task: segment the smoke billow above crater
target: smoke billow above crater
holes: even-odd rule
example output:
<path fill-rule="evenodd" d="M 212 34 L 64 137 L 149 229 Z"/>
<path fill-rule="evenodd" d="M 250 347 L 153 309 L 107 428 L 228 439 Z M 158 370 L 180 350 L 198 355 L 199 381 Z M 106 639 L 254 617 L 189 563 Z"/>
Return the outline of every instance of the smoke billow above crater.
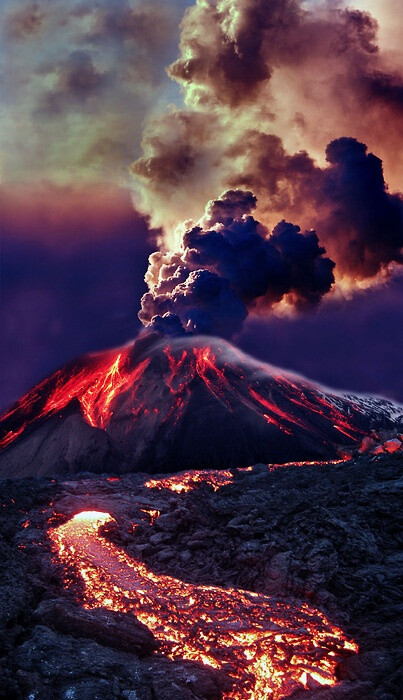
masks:
<path fill-rule="evenodd" d="M 270 236 L 263 225 L 250 214 L 256 206 L 256 199 L 250 191 L 229 190 L 216 200 L 209 202 L 204 216 L 197 225 L 185 230 L 180 246 L 176 252 L 155 252 L 150 258 L 149 270 L 146 277 L 150 291 L 143 296 L 140 320 L 163 332 L 215 333 L 229 337 L 239 330 L 249 311 L 258 303 L 268 309 L 285 298 L 296 309 L 315 306 L 330 289 L 334 281 L 333 270 L 335 262 L 324 256 L 326 250 L 320 246 L 315 231 L 300 232 L 299 227 L 285 221 L 278 222 Z"/>
<path fill-rule="evenodd" d="M 228 337 L 239 331 L 248 313 L 268 314 L 286 308 L 294 313 L 314 309 L 326 298 L 385 282 L 403 261 L 403 196 L 390 191 L 385 181 L 384 166 L 393 179 L 397 168 L 398 118 L 401 107 L 402 80 L 391 57 L 378 42 L 378 23 L 369 13 L 346 8 L 340 3 L 314 5 L 288 0 L 229 0 L 195 4 L 186 10 L 181 27 L 180 56 L 166 71 L 182 87 L 184 108 L 173 106 L 147 120 L 143 135 L 143 155 L 131 165 L 135 180 L 134 204 L 164 230 L 159 251 L 151 255 L 145 279 L 150 289 L 143 297 L 139 316 L 143 323 L 164 332 L 216 333 Z"/>

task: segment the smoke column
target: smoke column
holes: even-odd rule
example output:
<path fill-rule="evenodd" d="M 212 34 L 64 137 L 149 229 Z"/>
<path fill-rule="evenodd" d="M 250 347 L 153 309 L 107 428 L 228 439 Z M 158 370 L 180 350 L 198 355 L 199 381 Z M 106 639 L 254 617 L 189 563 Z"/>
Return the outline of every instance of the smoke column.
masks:
<path fill-rule="evenodd" d="M 358 289 L 384 282 L 402 263 L 403 229 L 402 196 L 387 189 L 381 159 L 371 151 L 379 151 L 394 182 L 398 171 L 399 118 L 402 111 L 403 83 L 396 58 L 379 46 L 377 21 L 369 14 L 337 3 L 320 3 L 310 7 L 297 0 L 218 0 L 197 3 L 186 10 L 182 23 L 179 58 L 168 68 L 168 75 L 182 87 L 184 108 L 172 107 L 147 121 L 143 135 L 143 154 L 131 167 L 136 180 L 135 205 L 150 216 L 152 224 L 164 227 L 159 251 L 151 255 L 146 278 L 150 291 L 142 298 L 141 322 L 164 332 L 216 333 L 228 337 L 239 331 L 248 313 L 271 313 L 280 308 L 298 312 L 317 307 L 326 295 L 349 294 Z"/>

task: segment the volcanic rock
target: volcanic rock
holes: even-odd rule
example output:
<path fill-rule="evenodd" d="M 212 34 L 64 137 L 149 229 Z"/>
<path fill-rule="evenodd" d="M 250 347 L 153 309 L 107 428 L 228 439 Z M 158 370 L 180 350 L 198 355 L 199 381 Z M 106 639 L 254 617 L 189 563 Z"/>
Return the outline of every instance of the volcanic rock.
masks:
<path fill-rule="evenodd" d="M 106 646 L 134 653 L 139 657 L 148 655 L 158 648 L 158 643 L 150 630 L 133 616 L 103 609 L 85 610 L 77 605 L 61 599 L 43 601 L 34 612 L 34 621 L 40 624 L 44 624 L 50 628 L 75 637 L 83 637 L 91 639 Z"/>
<path fill-rule="evenodd" d="M 126 697 L 130 697 L 127 693 L 134 693 L 137 700 L 172 700 L 176 698 L 186 700 L 219 700 L 224 681 L 220 680 L 220 675 L 212 669 L 203 669 L 200 665 L 183 662 L 175 670 L 175 664 L 167 660 L 142 662 L 134 655 L 106 647 L 87 639 L 76 639 L 67 635 L 57 634 L 46 627 L 37 625 L 29 637 L 19 648 L 14 661 L 23 671 L 17 673 L 17 681 L 25 696 L 40 700 L 114 700 L 126 691 Z"/>
<path fill-rule="evenodd" d="M 397 438 L 392 438 L 394 439 L 387 440 L 384 444 L 383 446 L 385 451 L 391 453 L 396 452 L 396 451 L 401 449 L 402 447 L 402 442 Z"/>
<path fill-rule="evenodd" d="M 292 595 L 321 610 L 359 645 L 359 651 L 341 660 L 337 672 L 340 681 L 336 686 L 317 688 L 311 679 L 308 690 L 293 692 L 292 700 L 400 700 L 402 654 L 400 609 L 401 599 L 401 535 L 400 514 L 403 458 L 399 452 L 376 457 L 365 455 L 346 463 L 285 466 L 270 470 L 265 465 L 247 472 L 234 471 L 227 484 L 215 489 L 196 480 L 187 492 L 170 491 L 168 478 L 155 479 L 165 484 L 165 488 L 147 487 L 149 477 L 138 473 L 111 480 L 95 476 L 75 480 L 23 479 L 0 482 L 0 646 L 0 697 L 9 700 L 47 700 L 131 698 L 130 693 L 141 700 L 214 700 L 220 698 L 228 680 L 222 673 L 196 662 L 171 661 L 153 649 L 152 633 L 146 633 L 146 644 L 123 651 L 126 640 L 144 638 L 144 628 L 131 616 L 99 609 L 87 611 L 77 605 L 81 588 L 64 589 L 64 573 L 51 556 L 48 534 L 50 517 L 54 528 L 87 502 L 96 510 L 108 507 L 116 521 L 103 535 L 145 563 L 155 574 L 166 574 L 188 582 L 268 593 L 272 590 L 286 602 Z M 142 508 L 153 508 L 161 514 L 153 521 Z M 169 541 L 153 538 L 159 531 L 170 535 Z M 198 548 L 187 548 L 187 542 L 199 543 Z"/>

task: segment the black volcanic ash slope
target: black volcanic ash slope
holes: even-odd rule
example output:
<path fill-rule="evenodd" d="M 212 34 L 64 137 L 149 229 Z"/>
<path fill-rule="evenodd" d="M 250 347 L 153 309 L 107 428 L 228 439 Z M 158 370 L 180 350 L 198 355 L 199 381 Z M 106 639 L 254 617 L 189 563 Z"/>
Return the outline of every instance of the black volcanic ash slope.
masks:
<path fill-rule="evenodd" d="M 374 430 L 399 430 L 403 424 L 402 411 L 387 400 L 349 396 L 332 393 L 301 378 L 271 366 L 260 364 L 223 340 L 206 337 L 182 337 L 167 341 L 155 333 L 144 336 L 129 346 L 83 358 L 66 366 L 37 386 L 10 409 L 0 422 L 0 476 L 16 476 L 64 474 L 86 471 L 123 473 L 142 470 L 151 473 L 193 468 L 222 468 L 245 466 L 259 461 L 268 463 L 335 458 L 347 448 L 357 447 Z"/>

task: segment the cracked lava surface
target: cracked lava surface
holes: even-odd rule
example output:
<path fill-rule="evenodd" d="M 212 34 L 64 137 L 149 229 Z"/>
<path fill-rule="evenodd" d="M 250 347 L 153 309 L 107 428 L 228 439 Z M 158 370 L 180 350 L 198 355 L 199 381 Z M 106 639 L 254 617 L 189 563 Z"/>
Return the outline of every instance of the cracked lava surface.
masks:
<path fill-rule="evenodd" d="M 153 632 L 160 643 L 161 652 L 173 659 L 178 658 L 198 661 L 225 672 L 234 682 L 232 690 L 224 695 L 225 700 L 279 700 L 299 689 L 336 684 L 335 668 L 339 659 L 357 650 L 357 646 L 346 638 L 341 629 L 332 624 L 323 613 L 304 602 L 292 599 L 283 600 L 243 590 L 191 584 L 166 575 L 155 574 L 143 563 L 130 557 L 126 552 L 102 536 L 101 526 L 115 521 L 109 513 L 84 510 L 65 523 L 48 531 L 53 549 L 59 560 L 83 582 L 83 597 L 80 601 L 85 608 L 105 607 L 111 610 L 132 613 Z"/>

